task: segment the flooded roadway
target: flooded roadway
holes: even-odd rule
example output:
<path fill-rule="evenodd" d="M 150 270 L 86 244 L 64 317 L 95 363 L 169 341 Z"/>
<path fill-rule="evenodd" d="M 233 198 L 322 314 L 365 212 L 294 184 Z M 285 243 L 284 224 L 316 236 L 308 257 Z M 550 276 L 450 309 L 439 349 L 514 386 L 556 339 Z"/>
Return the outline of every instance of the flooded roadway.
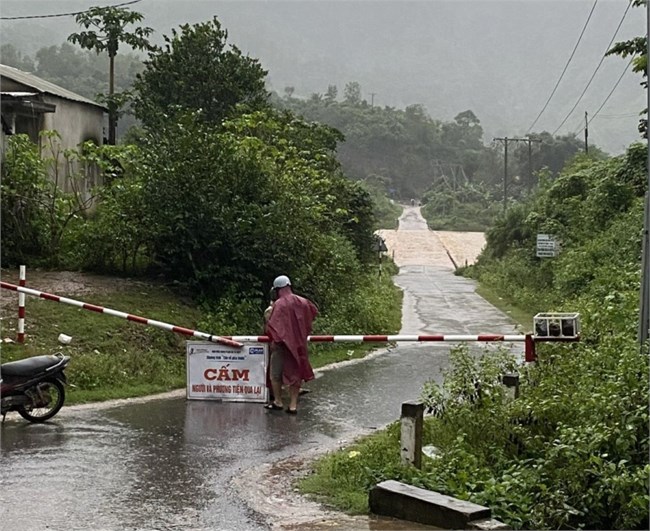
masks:
<path fill-rule="evenodd" d="M 318 371 L 318 378 L 308 384 L 311 393 L 302 397 L 298 416 L 264 410 L 260 404 L 185 401 L 183 392 L 171 393 L 162 398 L 91 407 L 69 407 L 45 425 L 31 425 L 19 419 L 8 419 L 1 430 L 0 483 L 0 520 L 4 529 L 29 530 L 224 530 L 235 531 L 271 529 L 415 529 L 387 519 L 349 518 L 329 512 L 291 492 L 290 479 L 311 457 L 399 419 L 401 402 L 417 398 L 426 380 L 441 380 L 441 370 L 447 366 L 450 344 L 411 344 L 382 350 L 368 359 Z M 454 235 L 428 232 L 417 208 L 406 208 L 398 231 L 383 231 L 390 249 L 401 268 L 395 282 L 405 290 L 402 333 L 514 333 L 514 326 L 507 317 L 474 293 L 474 282 L 453 275 L 453 266 L 442 238 L 450 238 L 471 257 L 472 250 L 466 234 L 454 239 Z"/>

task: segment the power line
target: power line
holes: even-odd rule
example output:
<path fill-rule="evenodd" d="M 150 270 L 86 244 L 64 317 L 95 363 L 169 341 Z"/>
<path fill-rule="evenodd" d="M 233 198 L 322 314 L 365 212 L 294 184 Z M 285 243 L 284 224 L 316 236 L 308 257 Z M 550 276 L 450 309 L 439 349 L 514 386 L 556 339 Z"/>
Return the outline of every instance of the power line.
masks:
<path fill-rule="evenodd" d="M 562 79 L 568 68 L 582 38 L 591 18 L 598 1 L 599 0 L 595 0 L 587 19 L 574 48 L 554 88 L 544 106 L 534 121 L 528 129 L 527 133 L 531 131 L 547 107 L 555 93 Z"/>
<path fill-rule="evenodd" d="M 570 116 L 575 110 L 579 103 L 582 99 L 593 80 L 596 74 L 600 68 L 606 56 L 606 54 L 609 50 L 616 37 L 625 18 L 633 2 L 630 1 L 614 33 L 614 34 L 606 48 L 605 52 L 602 56 L 597 66 L 587 84 L 581 94 L 572 108 L 552 134 L 554 136 L 564 124 Z"/>
<path fill-rule="evenodd" d="M 41 15 L 20 16 L 10 17 L 4 17 L 0 16 L 0 20 L 10 20 L 33 19 L 49 18 L 58 17 L 75 16 L 84 13 L 88 12 L 90 9 L 81 11 L 76 12 L 55 14 Z M 103 6 L 106 7 L 120 7 L 137 3 L 142 0 L 131 0 L 131 1 L 109 6 Z M 93 6 L 91 9 L 96 9 Z"/>
<path fill-rule="evenodd" d="M 593 121 L 612 95 L 620 83 L 636 56 L 633 55 L 611 90 L 596 112 L 593 114 L 586 124 L 587 126 Z M 578 133 L 582 127 L 579 127 L 574 133 L 574 135 Z"/>
<path fill-rule="evenodd" d="M 641 114 L 637 112 L 633 113 L 619 114 L 601 114 L 600 113 L 599 118 L 604 119 L 602 118 L 609 119 L 628 118 L 633 117 L 637 117 Z"/>

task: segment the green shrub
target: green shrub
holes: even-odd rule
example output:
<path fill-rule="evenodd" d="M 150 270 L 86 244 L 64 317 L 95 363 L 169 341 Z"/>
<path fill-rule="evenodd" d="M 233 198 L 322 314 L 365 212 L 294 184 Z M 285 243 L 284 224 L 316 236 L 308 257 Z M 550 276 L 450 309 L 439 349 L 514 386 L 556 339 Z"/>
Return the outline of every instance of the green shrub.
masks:
<path fill-rule="evenodd" d="M 13 135 L 7 138 L 7 145 L 2 165 L 2 173 L 0 182 L 2 257 L 4 266 L 24 264 L 31 259 L 43 257 L 46 248 L 49 229 L 49 221 L 43 206 L 48 200 L 48 184 L 45 164 L 39 155 L 38 148 L 26 135 Z"/>

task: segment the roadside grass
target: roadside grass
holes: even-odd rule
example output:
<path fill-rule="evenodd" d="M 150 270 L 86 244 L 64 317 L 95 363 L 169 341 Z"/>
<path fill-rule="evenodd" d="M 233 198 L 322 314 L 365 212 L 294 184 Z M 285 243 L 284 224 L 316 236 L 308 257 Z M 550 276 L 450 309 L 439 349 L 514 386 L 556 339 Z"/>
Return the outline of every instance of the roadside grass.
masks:
<path fill-rule="evenodd" d="M 298 480 L 297 485 L 300 492 L 325 505 L 350 514 L 366 514 L 368 510 L 368 490 L 376 484 L 404 467 L 400 464 L 399 445 L 399 425 L 395 423 L 380 432 L 362 438 L 344 449 L 329 453 L 316 461 L 310 474 Z"/>
<path fill-rule="evenodd" d="M 382 481 L 391 479 L 423 487 L 432 469 L 433 460 L 424 456 L 421 469 L 401 464 L 400 441 L 401 427 L 399 421 L 391 424 L 381 431 L 362 437 L 343 449 L 328 453 L 318 459 L 313 463 L 309 474 L 297 480 L 296 485 L 299 491 L 324 505 L 351 515 L 369 514 L 368 493 L 371 488 Z M 423 440 L 428 441 L 433 439 L 434 425 L 430 422 L 425 422 L 423 428 Z"/>

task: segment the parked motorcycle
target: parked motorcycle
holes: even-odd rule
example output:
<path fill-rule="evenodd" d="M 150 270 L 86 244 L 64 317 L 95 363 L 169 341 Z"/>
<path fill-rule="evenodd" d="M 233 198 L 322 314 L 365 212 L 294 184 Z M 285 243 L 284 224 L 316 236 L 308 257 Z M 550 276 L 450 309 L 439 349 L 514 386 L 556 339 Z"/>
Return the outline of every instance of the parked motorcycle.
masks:
<path fill-rule="evenodd" d="M 7 412 L 16 411 L 24 418 L 30 422 L 39 423 L 46 421 L 56 415 L 63 405 L 65 400 L 65 391 L 64 384 L 68 384 L 64 371 L 71 357 L 58 354 L 36 356 L 0 365 L 0 413 L 4 421 Z"/>

